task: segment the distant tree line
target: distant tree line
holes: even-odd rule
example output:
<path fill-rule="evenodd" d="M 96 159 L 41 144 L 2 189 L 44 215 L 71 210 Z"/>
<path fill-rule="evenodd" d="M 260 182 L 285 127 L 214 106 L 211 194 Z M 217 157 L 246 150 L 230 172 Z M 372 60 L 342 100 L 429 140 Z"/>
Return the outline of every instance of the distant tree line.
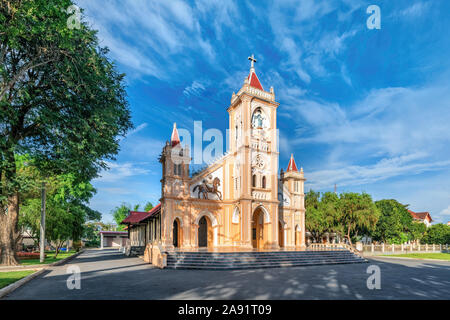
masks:
<path fill-rule="evenodd" d="M 342 193 L 338 195 L 332 192 L 321 193 L 310 190 L 305 197 L 306 216 L 305 221 L 306 227 L 315 242 L 319 242 L 326 233 L 335 233 L 341 237 L 347 239 L 350 244 L 360 240 L 364 237 L 369 237 L 378 242 L 390 244 L 399 244 L 411 241 L 417 241 L 430 244 L 450 244 L 450 226 L 442 224 L 435 224 L 428 228 L 423 223 L 415 222 L 408 211 L 408 206 L 391 199 L 381 200 L 373 202 L 371 196 L 366 193 Z"/>

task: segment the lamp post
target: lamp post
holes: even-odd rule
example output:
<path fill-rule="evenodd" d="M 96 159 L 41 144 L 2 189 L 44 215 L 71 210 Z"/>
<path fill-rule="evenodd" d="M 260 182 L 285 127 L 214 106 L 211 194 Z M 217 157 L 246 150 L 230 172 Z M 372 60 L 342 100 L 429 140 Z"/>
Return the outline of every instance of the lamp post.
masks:
<path fill-rule="evenodd" d="M 43 263 L 45 259 L 45 217 L 46 197 L 45 182 L 42 182 L 41 197 L 41 213 L 40 234 L 40 262 Z"/>

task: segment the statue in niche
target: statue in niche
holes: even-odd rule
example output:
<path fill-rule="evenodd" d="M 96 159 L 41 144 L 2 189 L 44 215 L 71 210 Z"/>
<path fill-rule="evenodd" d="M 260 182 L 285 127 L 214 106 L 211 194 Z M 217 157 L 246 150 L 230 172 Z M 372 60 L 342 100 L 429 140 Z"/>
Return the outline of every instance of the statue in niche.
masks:
<path fill-rule="evenodd" d="M 205 178 L 207 179 L 203 179 L 201 184 L 195 186 L 193 190 L 195 193 L 198 187 L 198 198 L 208 199 L 208 193 L 211 193 L 216 194 L 219 200 L 222 200 L 222 195 L 220 191 L 218 190 L 220 185 L 220 179 L 217 177 L 213 178 L 210 174 Z"/>
<path fill-rule="evenodd" d="M 255 128 L 259 129 L 260 128 L 264 128 L 265 126 L 266 119 L 264 115 L 261 110 L 262 109 L 257 109 L 254 113 L 252 117 L 252 127 Z"/>

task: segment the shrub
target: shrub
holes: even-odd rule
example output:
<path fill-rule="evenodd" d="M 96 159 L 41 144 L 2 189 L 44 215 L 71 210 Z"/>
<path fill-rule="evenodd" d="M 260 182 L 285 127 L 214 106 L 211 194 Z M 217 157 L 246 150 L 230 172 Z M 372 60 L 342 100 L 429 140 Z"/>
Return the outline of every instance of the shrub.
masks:
<path fill-rule="evenodd" d="M 17 257 L 21 260 L 32 259 L 36 259 L 40 258 L 40 253 L 38 252 L 28 252 L 20 251 L 22 252 L 17 252 Z M 45 257 L 46 257 L 45 253 L 44 256 Z"/>

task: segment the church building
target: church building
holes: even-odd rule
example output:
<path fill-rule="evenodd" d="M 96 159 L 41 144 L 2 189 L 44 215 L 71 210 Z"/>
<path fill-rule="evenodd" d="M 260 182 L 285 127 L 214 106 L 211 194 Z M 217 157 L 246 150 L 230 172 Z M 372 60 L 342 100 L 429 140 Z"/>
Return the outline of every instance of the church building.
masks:
<path fill-rule="evenodd" d="M 229 116 L 230 149 L 220 158 L 198 173 L 190 175 L 190 163 L 191 157 L 189 148 L 181 144 L 175 123 L 171 137 L 164 147 L 159 160 L 162 166 L 161 195 L 160 203 L 148 213 L 133 212 L 122 222 L 128 225 L 129 238 L 132 246 L 143 247 L 148 244 L 157 243 L 164 250 L 195 250 L 203 248 L 211 250 L 254 250 L 300 249 L 305 247 L 305 230 L 304 177 L 303 168 L 299 170 L 292 154 L 285 171 L 279 168 L 279 161 L 277 125 L 277 110 L 280 104 L 276 101 L 273 87 L 268 91 L 264 90 L 256 74 L 254 64 L 255 60 L 252 55 L 250 71 L 239 91 L 232 94 L 231 101 L 227 111 Z"/>

